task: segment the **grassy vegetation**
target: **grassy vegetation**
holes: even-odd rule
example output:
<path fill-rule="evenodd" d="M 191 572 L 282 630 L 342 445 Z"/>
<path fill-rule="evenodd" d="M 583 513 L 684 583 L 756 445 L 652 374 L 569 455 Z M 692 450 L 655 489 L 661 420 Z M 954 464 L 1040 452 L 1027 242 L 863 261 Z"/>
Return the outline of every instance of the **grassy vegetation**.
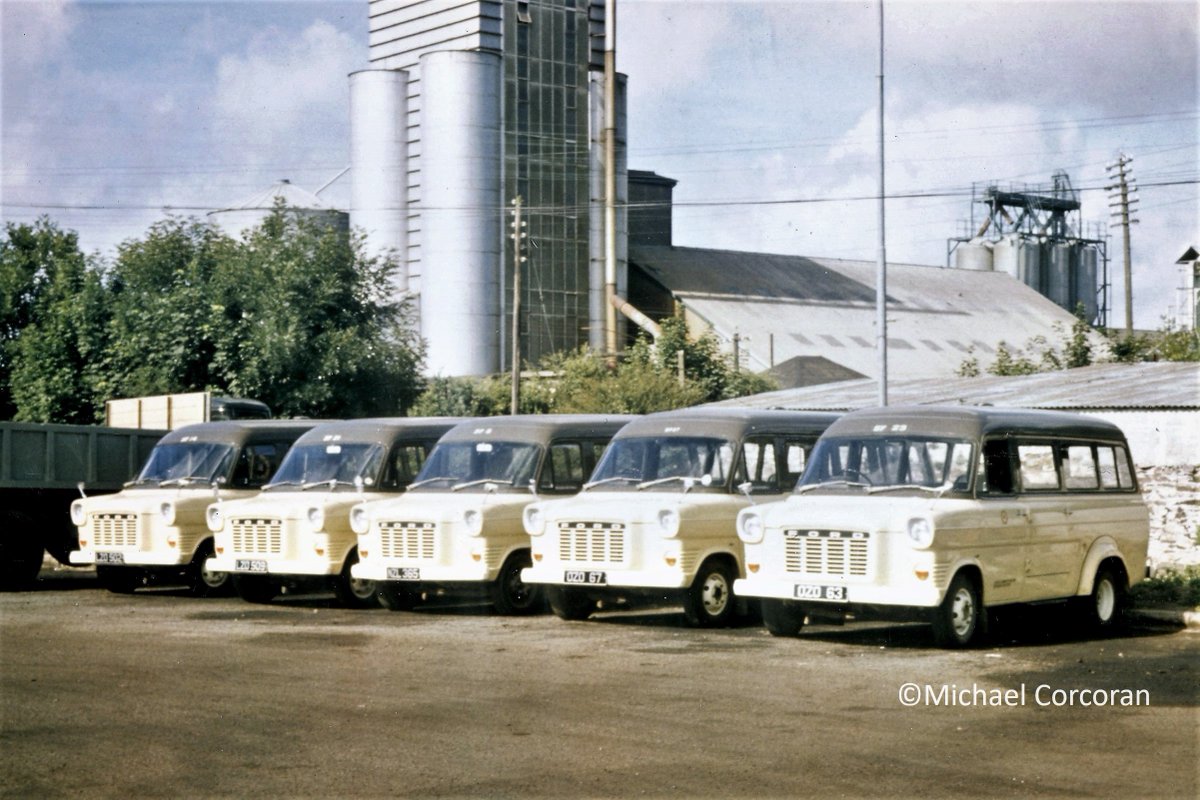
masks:
<path fill-rule="evenodd" d="M 1130 591 L 1133 602 L 1136 607 L 1200 607 L 1200 566 L 1192 565 L 1181 571 L 1171 570 L 1136 584 Z"/>

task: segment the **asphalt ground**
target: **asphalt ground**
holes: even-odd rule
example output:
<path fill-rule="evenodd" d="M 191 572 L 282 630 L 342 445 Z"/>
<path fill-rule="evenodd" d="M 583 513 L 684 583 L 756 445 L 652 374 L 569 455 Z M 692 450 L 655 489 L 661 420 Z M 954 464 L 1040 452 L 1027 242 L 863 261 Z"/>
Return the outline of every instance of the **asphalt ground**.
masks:
<path fill-rule="evenodd" d="M 1200 797 L 1200 635 L 1169 624 L 1138 623 L 1113 635 L 1088 636 L 1060 606 L 1002 614 L 986 647 L 964 651 L 937 650 L 925 625 L 873 623 L 810 627 L 797 639 L 775 639 L 757 625 L 708 632 L 686 628 L 678 608 L 603 615 L 572 624 L 551 617 L 497 618 L 478 605 L 446 597 L 414 613 L 336 609 L 327 595 L 299 595 L 259 607 L 234 598 L 194 599 L 169 587 L 123 596 L 106 593 L 84 570 L 47 571 L 33 592 L 0 594 L 0 795 L 7 797 L 1107 797 Z"/>

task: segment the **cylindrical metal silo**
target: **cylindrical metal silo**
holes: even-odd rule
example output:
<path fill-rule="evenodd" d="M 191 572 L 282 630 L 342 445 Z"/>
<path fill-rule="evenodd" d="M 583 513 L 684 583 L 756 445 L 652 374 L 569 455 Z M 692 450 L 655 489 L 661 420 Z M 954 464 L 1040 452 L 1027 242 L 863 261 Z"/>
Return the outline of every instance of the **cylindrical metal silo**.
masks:
<path fill-rule="evenodd" d="M 1099 314 L 1097 284 L 1099 255 L 1096 246 L 1084 245 L 1079 248 L 1076 263 L 1074 294 L 1074 301 L 1073 305 L 1082 304 L 1084 310 L 1085 318 L 1088 322 L 1095 322 Z"/>
<path fill-rule="evenodd" d="M 393 279 L 397 292 L 408 291 L 407 249 L 407 147 L 407 99 L 408 73 L 401 70 L 364 70 L 350 74 L 351 155 L 351 224 L 365 231 L 369 252 L 379 254 L 394 250 L 401 266 Z"/>
<path fill-rule="evenodd" d="M 1071 286 L 1071 267 L 1072 247 L 1070 243 L 1059 241 L 1049 245 L 1049 255 L 1048 272 L 1046 276 L 1046 296 L 1053 302 L 1063 308 L 1069 309 L 1072 305 Z"/>
<path fill-rule="evenodd" d="M 962 243 L 954 250 L 955 260 L 955 268 L 960 269 L 982 271 L 988 271 L 993 269 L 993 253 L 992 244 L 982 239 L 975 239 Z"/>
<path fill-rule="evenodd" d="M 993 248 L 993 264 L 995 270 L 1004 272 L 1037 290 L 1040 282 L 1040 248 L 1037 243 L 1016 235 L 1009 235 L 996 242 Z"/>
<path fill-rule="evenodd" d="M 421 300 L 422 331 L 427 343 L 427 368 L 430 373 L 448 375 L 482 375 L 499 371 L 499 270 L 502 253 L 502 222 L 506 206 L 501 195 L 501 57 L 496 53 L 480 51 L 429 52 L 421 57 L 422 101 L 420 126 L 422 143 L 422 277 Z"/>

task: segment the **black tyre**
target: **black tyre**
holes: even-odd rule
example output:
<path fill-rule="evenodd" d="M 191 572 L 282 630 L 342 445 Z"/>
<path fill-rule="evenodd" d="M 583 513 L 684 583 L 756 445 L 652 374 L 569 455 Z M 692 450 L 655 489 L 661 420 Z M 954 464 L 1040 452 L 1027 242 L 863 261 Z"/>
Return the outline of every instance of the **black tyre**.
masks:
<path fill-rule="evenodd" d="M 43 564 L 43 549 L 41 543 L 25 523 L 27 518 L 18 513 L 5 516 L 3 529 L 0 533 L 0 590 L 11 591 L 27 589 L 35 582 Z"/>
<path fill-rule="evenodd" d="M 117 594 L 132 594 L 136 588 L 144 585 L 143 576 L 139 570 L 125 567 L 99 566 L 95 570 L 100 583 L 107 591 Z"/>
<path fill-rule="evenodd" d="M 579 590 L 564 587 L 552 586 L 546 588 L 546 596 L 553 613 L 561 619 L 566 620 L 586 620 L 595 609 L 595 602 Z"/>
<path fill-rule="evenodd" d="M 520 570 L 532 566 L 529 552 L 522 550 L 511 554 L 505 561 L 496 580 L 490 587 L 492 605 L 497 613 L 505 615 L 523 615 L 540 611 L 544 603 L 542 586 L 526 583 L 521 579 Z"/>
<path fill-rule="evenodd" d="M 409 611 L 421 601 L 421 592 L 413 587 L 390 582 L 375 582 L 376 595 L 380 605 L 391 611 Z"/>
<path fill-rule="evenodd" d="M 797 636 L 803 627 L 806 616 L 805 610 L 794 602 L 774 599 L 763 599 L 761 604 L 763 624 L 772 635 L 783 637 L 792 637 Z"/>
<path fill-rule="evenodd" d="M 233 582 L 230 573 L 211 570 L 207 568 L 206 563 L 213 554 L 213 540 L 206 540 L 198 549 L 192 562 L 188 567 L 186 576 L 190 595 L 197 597 L 204 597 L 227 596 L 233 594 Z"/>
<path fill-rule="evenodd" d="M 280 592 L 280 585 L 272 579 L 257 575 L 233 575 L 233 584 L 237 595 L 243 600 L 250 603 L 263 604 L 271 602 Z"/>
<path fill-rule="evenodd" d="M 358 562 L 357 550 L 353 550 L 346 560 L 340 574 L 334 579 L 333 586 L 335 595 L 340 605 L 346 608 L 371 608 L 380 606 L 376 581 L 352 577 L 351 567 Z"/>
<path fill-rule="evenodd" d="M 942 603 L 934 612 L 932 623 L 935 640 L 940 646 L 948 648 L 964 648 L 975 642 L 982 626 L 983 610 L 980 592 L 976 581 L 968 575 L 959 572 L 953 579 Z"/>
<path fill-rule="evenodd" d="M 1127 589 L 1123 574 L 1109 565 L 1102 565 L 1097 571 L 1090 596 L 1086 600 L 1085 620 L 1090 627 L 1099 630 L 1106 630 L 1119 626 L 1124 613 L 1127 599 Z"/>
<path fill-rule="evenodd" d="M 736 601 L 732 589 L 734 578 L 734 570 L 725 559 L 715 558 L 704 562 L 699 569 L 691 586 L 685 593 L 683 606 L 686 620 L 692 627 L 722 627 L 730 625 L 736 614 Z"/>

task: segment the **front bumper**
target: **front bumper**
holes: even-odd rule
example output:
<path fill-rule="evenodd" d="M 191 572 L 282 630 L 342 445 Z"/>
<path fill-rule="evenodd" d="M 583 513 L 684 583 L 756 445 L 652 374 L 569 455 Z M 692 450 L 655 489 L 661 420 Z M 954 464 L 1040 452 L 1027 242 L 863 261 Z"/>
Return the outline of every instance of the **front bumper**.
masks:
<path fill-rule="evenodd" d="M 809 580 L 772 577 L 751 576 L 734 580 L 733 590 L 738 596 L 788 600 L 819 605 L 859 605 L 915 607 L 935 607 L 941 603 L 942 591 L 931 581 L 926 585 L 898 587 L 893 586 L 857 585 L 824 580 L 819 576 L 812 576 Z"/>

